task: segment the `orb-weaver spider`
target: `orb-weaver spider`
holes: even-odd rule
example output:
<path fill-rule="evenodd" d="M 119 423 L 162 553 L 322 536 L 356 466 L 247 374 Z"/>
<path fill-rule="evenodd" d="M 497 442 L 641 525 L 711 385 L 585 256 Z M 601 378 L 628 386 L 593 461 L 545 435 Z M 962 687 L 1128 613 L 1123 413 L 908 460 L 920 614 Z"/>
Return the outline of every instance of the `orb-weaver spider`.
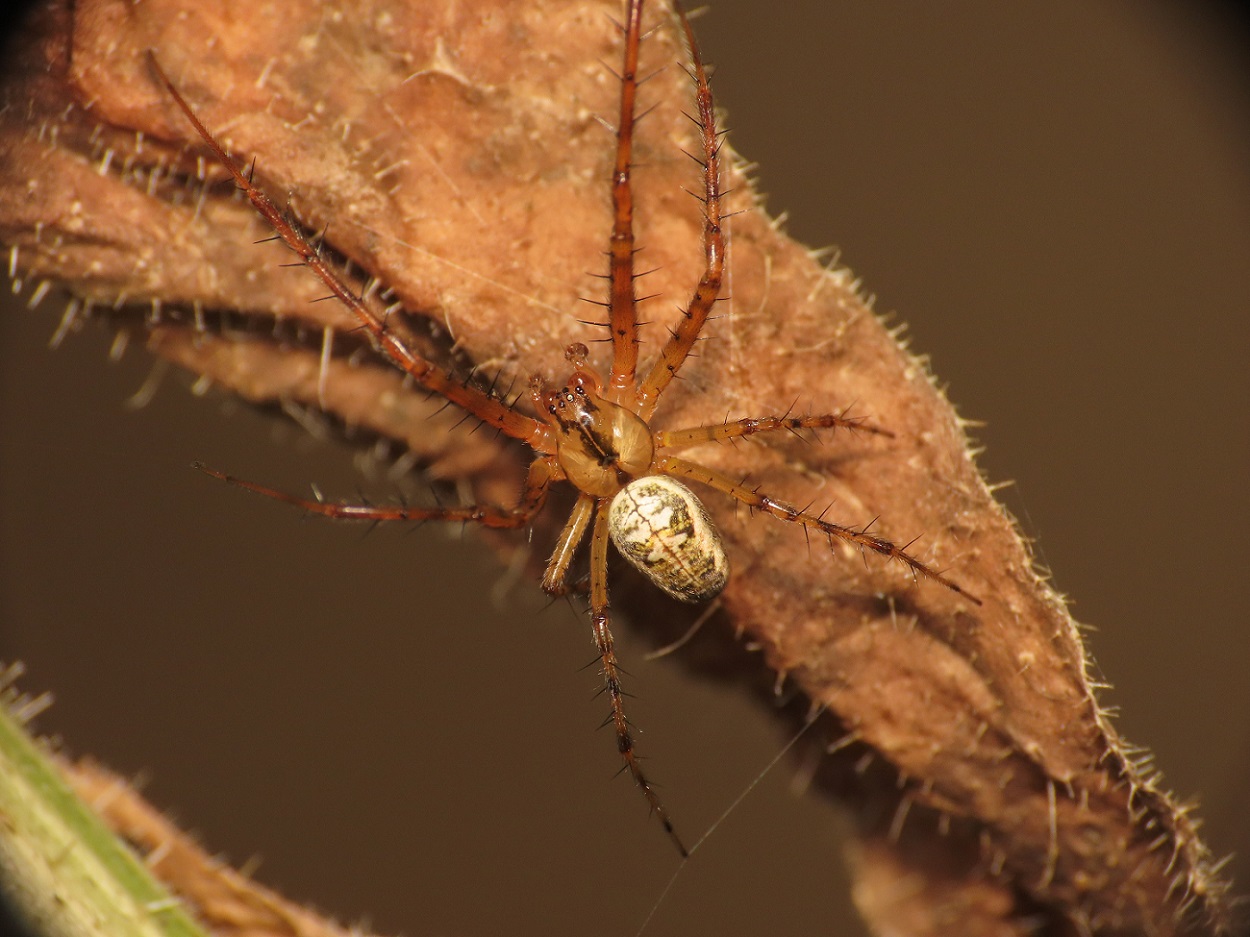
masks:
<path fill-rule="evenodd" d="M 535 415 L 529 416 L 489 389 L 455 378 L 414 351 L 374 305 L 375 297 L 355 291 L 319 247 L 254 183 L 198 118 L 153 57 L 153 70 L 210 150 L 281 239 L 351 313 L 380 356 L 418 384 L 507 436 L 522 441 L 536 452 L 519 503 L 511 508 L 483 504 L 451 508 L 383 507 L 306 499 L 204 468 L 212 476 L 327 517 L 384 521 L 458 521 L 493 528 L 524 528 L 543 506 L 553 483 L 569 481 L 578 496 L 546 568 L 542 586 L 549 595 L 571 592 L 570 571 L 577 551 L 589 532 L 589 601 L 592 630 L 602 666 L 618 748 L 629 771 L 680 853 L 688 854 L 654 788 L 640 767 L 626 714 L 611 630 L 607 579 L 609 543 L 670 596 L 688 602 L 705 602 L 720 592 L 728 579 L 728 564 L 716 530 L 685 480 L 697 481 L 744 504 L 829 538 L 901 562 L 911 571 L 980 603 L 954 582 L 891 541 L 783 503 L 721 473 L 674 454 L 696 445 L 782 431 L 846 428 L 892 435 L 841 413 L 772 416 L 659 431 L 651 425 L 664 392 L 690 355 L 720 294 L 725 267 L 719 135 L 707 75 L 687 19 L 680 16 L 689 48 L 701 150 L 704 270 L 694 294 L 653 364 L 640 373 L 631 171 L 643 0 L 628 0 L 615 159 L 611 180 L 613 216 L 609 255 L 607 321 L 613 355 L 606 378 L 590 364 L 588 346 L 575 342 L 565 352 L 573 372 L 560 390 L 549 390 L 541 377 L 531 378 L 529 397 Z"/>

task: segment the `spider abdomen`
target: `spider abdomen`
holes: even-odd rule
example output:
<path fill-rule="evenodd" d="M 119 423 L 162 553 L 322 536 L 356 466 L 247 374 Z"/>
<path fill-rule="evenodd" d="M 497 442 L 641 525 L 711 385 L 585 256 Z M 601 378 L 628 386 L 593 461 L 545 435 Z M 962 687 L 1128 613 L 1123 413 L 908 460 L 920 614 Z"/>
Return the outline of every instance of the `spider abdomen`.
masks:
<path fill-rule="evenodd" d="M 648 476 L 633 481 L 614 496 L 609 512 L 609 533 L 616 548 L 630 563 L 670 596 L 684 602 L 696 603 L 711 600 L 723 590 L 729 575 L 729 565 L 720 537 L 704 507 L 691 490 L 683 484 L 668 476 Z"/>

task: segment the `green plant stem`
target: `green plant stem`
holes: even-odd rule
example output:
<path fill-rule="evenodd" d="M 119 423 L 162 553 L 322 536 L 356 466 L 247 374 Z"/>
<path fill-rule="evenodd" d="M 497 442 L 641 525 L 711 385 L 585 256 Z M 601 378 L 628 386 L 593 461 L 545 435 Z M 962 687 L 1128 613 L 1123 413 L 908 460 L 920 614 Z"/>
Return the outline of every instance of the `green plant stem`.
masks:
<path fill-rule="evenodd" d="M 0 707 L 0 883 L 6 896 L 34 934 L 49 937 L 205 937 L 203 931 L 124 843 L 106 828 L 97 815 L 72 792 L 41 745 L 32 738 L 7 707 Z"/>

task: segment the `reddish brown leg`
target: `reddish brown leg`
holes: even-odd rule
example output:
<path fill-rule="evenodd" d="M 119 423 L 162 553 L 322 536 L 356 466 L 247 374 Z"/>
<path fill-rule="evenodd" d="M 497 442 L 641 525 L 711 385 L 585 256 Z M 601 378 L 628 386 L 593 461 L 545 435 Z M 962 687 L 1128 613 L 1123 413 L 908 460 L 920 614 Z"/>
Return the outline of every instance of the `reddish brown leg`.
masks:
<path fill-rule="evenodd" d="M 156 75 L 205 143 L 261 216 L 352 314 L 371 338 L 376 348 L 391 362 L 427 389 L 442 396 L 508 436 L 522 440 L 541 453 L 555 452 L 555 444 L 551 429 L 543 423 L 519 413 L 485 391 L 457 380 L 413 352 L 397 337 L 388 330 L 382 317 L 351 289 L 302 232 L 287 219 L 271 199 L 253 183 L 201 122 L 149 52 L 149 60 Z"/>
<path fill-rule="evenodd" d="M 619 667 L 615 655 L 610 623 L 607 578 L 608 544 L 608 500 L 603 500 L 598 505 L 595 514 L 590 549 L 591 609 L 593 635 L 601 657 L 605 687 L 611 706 L 609 719 L 614 727 L 620 752 L 628 770 L 646 798 L 652 810 L 684 859 L 689 854 L 675 829 L 654 788 L 642 770 L 638 760 L 630 725 L 624 711 Z"/>
<path fill-rule="evenodd" d="M 943 585 L 978 605 L 982 604 L 979 599 L 939 572 L 907 553 L 905 549 L 886 539 L 874 536 L 866 532 L 834 523 L 774 499 L 701 465 L 672 457 L 662 457 L 657 460 L 657 472 L 694 480 L 727 494 L 754 509 L 760 510 L 785 521 L 799 524 L 809 530 L 814 530 L 833 540 L 840 540 L 904 564 L 916 575 L 921 575 Z"/>
<path fill-rule="evenodd" d="M 624 61 L 621 76 L 621 91 L 617 130 L 617 148 L 612 180 L 613 228 L 610 243 L 610 274 L 609 325 L 611 332 L 613 356 L 607 391 L 608 398 L 619 402 L 634 391 L 638 351 L 638 334 L 634 285 L 634 262 L 633 201 L 631 183 L 632 142 L 638 82 L 637 75 L 641 29 L 642 0 L 631 0 L 627 11 Z"/>
<path fill-rule="evenodd" d="M 859 418 L 849 418 L 844 411 L 838 414 L 810 415 L 805 417 L 775 416 L 756 418 L 747 418 L 722 424 L 659 432 L 655 433 L 656 446 L 660 449 L 673 450 L 709 442 L 721 441 L 783 430 L 797 433 L 804 429 L 829 429 L 840 428 L 874 434 L 893 438 L 894 433 L 872 425 Z"/>
<path fill-rule="evenodd" d="M 706 260 L 706 267 L 694 294 L 680 321 L 638 391 L 641 417 L 649 422 L 660 396 L 688 357 L 704 326 L 720 290 L 724 269 L 724 237 L 721 228 L 721 199 L 719 169 L 719 141 L 711 92 L 695 38 L 685 13 L 679 10 L 690 52 L 698 113 L 695 122 L 700 130 L 703 158 L 699 160 L 704 176 L 704 194 L 702 198 L 705 220 L 703 241 Z"/>
<path fill-rule="evenodd" d="M 529 522 L 545 502 L 549 485 L 554 476 L 554 460 L 540 457 L 531 464 L 522 498 L 519 504 L 511 509 L 488 505 L 479 505 L 454 508 L 414 508 L 399 506 L 377 506 L 338 502 L 323 502 L 294 495 L 228 475 L 197 463 L 196 467 L 213 477 L 264 496 L 299 507 L 306 511 L 331 518 L 376 521 L 424 521 L 428 520 L 475 523 L 491 528 L 518 528 Z"/>

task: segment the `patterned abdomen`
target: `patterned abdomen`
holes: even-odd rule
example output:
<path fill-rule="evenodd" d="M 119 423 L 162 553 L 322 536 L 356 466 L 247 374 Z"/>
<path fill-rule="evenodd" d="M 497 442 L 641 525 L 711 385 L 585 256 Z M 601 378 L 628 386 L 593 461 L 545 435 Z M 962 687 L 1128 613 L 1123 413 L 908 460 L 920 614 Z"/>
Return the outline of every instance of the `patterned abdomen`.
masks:
<path fill-rule="evenodd" d="M 649 476 L 635 480 L 615 495 L 610 508 L 609 529 L 612 541 L 623 556 L 667 594 L 681 601 L 693 603 L 708 601 L 720 593 L 728 579 L 729 567 L 720 537 L 705 509 L 691 490 L 669 476 Z"/>

